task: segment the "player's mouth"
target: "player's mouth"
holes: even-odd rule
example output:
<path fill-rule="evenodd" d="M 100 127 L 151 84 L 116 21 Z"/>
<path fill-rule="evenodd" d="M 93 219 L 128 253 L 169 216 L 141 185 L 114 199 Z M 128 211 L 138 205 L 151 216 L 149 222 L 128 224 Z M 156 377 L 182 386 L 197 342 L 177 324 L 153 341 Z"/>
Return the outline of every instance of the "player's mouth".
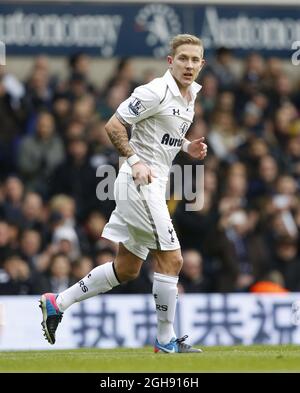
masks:
<path fill-rule="evenodd" d="M 193 78 L 193 74 L 189 72 L 187 72 L 183 74 L 184 78 L 191 79 Z"/>

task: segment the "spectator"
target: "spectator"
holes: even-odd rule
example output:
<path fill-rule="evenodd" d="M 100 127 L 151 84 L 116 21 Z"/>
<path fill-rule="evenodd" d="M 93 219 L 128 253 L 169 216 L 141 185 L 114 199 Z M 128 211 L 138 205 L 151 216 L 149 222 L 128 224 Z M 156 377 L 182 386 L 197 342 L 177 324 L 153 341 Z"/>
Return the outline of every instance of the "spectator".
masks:
<path fill-rule="evenodd" d="M 212 194 L 205 192 L 203 197 L 204 205 L 201 209 L 194 211 L 186 211 L 186 199 L 178 203 L 174 216 L 174 224 L 183 250 L 190 248 L 194 249 L 202 253 L 205 251 L 206 247 L 207 229 L 215 225 L 217 217 L 213 208 L 213 203 Z"/>
<path fill-rule="evenodd" d="M 71 75 L 69 82 L 69 87 L 68 94 L 71 101 L 73 101 L 73 102 L 82 98 L 88 94 L 88 84 L 85 75 L 81 73 L 75 72 Z"/>
<path fill-rule="evenodd" d="M 44 287 L 38 282 L 40 281 L 38 277 L 31 273 L 30 269 L 27 263 L 17 255 L 12 255 L 4 261 L 3 270 L 0 276 L 0 295 L 25 295 L 38 294 Z"/>
<path fill-rule="evenodd" d="M 72 107 L 69 95 L 65 92 L 56 92 L 53 98 L 52 105 L 52 109 L 55 122 L 55 127 L 58 133 L 61 137 L 64 137 L 64 133 L 67 128 L 68 128 L 70 120 Z"/>
<path fill-rule="evenodd" d="M 44 291 L 57 293 L 63 291 L 71 285 L 71 262 L 66 255 L 59 253 L 53 255 L 51 258 L 48 270 L 46 276 L 45 287 Z"/>
<path fill-rule="evenodd" d="M 216 50 L 215 58 L 210 67 L 215 76 L 217 77 L 219 85 L 221 89 L 234 89 L 236 85 L 237 81 L 237 76 L 233 71 L 235 67 L 234 66 L 235 61 L 233 55 L 232 51 L 228 48 L 224 47 L 221 47 Z"/>
<path fill-rule="evenodd" d="M 212 124 L 212 128 L 208 135 L 208 142 L 212 149 L 214 154 L 220 159 L 226 162 L 232 162 L 236 159 L 236 155 L 235 151 L 245 140 L 245 135 L 238 129 L 236 124 L 232 113 L 221 111 L 219 111 L 214 113 Z"/>
<path fill-rule="evenodd" d="M 275 158 L 268 154 L 263 156 L 262 156 L 258 162 L 258 169 L 256 173 L 254 172 L 253 176 L 249 183 L 249 188 L 247 194 L 250 200 L 255 200 L 262 208 L 265 205 L 267 198 L 275 193 L 275 187 L 276 181 L 279 175 L 279 168 Z"/>
<path fill-rule="evenodd" d="M 47 242 L 47 233 L 48 229 L 45 220 L 46 220 L 45 207 L 42 200 L 41 196 L 37 193 L 29 191 L 25 195 L 23 200 L 21 214 L 22 214 L 21 219 L 21 229 L 29 228 L 37 231 L 40 233 L 43 247 L 46 240 Z"/>
<path fill-rule="evenodd" d="M 26 261 L 32 271 L 36 269 L 37 261 L 38 256 L 41 250 L 41 236 L 39 232 L 35 230 L 31 229 L 27 229 L 25 230 L 24 230 L 21 236 L 20 243 L 20 248 L 19 253 L 24 260 Z"/>
<path fill-rule="evenodd" d="M 50 212 L 54 214 L 54 213 L 58 213 L 59 217 L 57 216 L 59 222 L 62 222 L 63 225 L 75 227 L 76 225 L 76 204 L 74 199 L 70 196 L 63 194 L 55 194 L 55 196 L 49 201 Z"/>
<path fill-rule="evenodd" d="M 85 226 L 85 234 L 87 239 L 88 245 L 89 253 L 94 257 L 96 253 L 99 248 L 100 240 L 100 236 L 107 221 L 106 217 L 101 213 L 97 211 L 92 211 L 89 215 L 86 221 Z"/>
<path fill-rule="evenodd" d="M 125 97 L 129 96 L 134 89 L 137 85 L 137 82 L 135 80 L 135 72 L 133 64 L 131 58 L 121 58 L 118 63 L 115 71 L 112 77 L 108 82 L 104 90 L 104 95 L 109 95 L 109 91 L 115 86 L 122 85 L 125 91 L 124 90 Z M 123 99 L 120 100 L 123 101 Z"/>
<path fill-rule="evenodd" d="M 218 259 L 219 263 L 218 273 L 216 278 L 217 282 L 217 291 L 226 292 L 243 291 L 247 291 L 252 284 L 269 270 L 270 255 L 262 237 L 256 233 L 257 214 L 239 208 L 226 215 L 221 216 L 217 230 L 211 232 L 207 242 L 209 245 L 210 256 Z"/>
<path fill-rule="evenodd" d="M 67 150 L 68 154 L 65 162 L 58 166 L 53 175 L 51 183 L 51 195 L 60 194 L 65 194 L 73 197 L 76 203 L 77 213 L 79 220 L 82 220 L 90 211 L 98 206 L 98 201 L 96 197 L 96 175 L 95 171 L 90 164 L 88 158 L 88 146 L 87 141 L 82 137 L 70 139 L 67 145 Z"/>
<path fill-rule="evenodd" d="M 64 159 L 64 149 L 61 140 L 55 133 L 53 116 L 50 113 L 44 112 L 39 114 L 37 121 L 36 130 L 34 136 L 29 136 L 23 139 L 20 146 L 18 161 L 19 170 L 24 179 L 26 186 L 45 195 L 48 191 L 47 185 L 47 181 L 53 171 Z"/>
<path fill-rule="evenodd" d="M 3 220 L 0 219 L 0 268 L 2 267 L 4 262 L 9 256 L 13 254 L 14 250 L 10 242 L 9 230 L 9 226 L 7 221 Z"/>
<path fill-rule="evenodd" d="M 285 288 L 291 291 L 300 291 L 300 260 L 298 254 L 298 243 L 297 238 L 288 235 L 279 238 L 275 245 L 275 258 L 273 261 L 273 268 L 279 271 L 283 275 Z"/>
<path fill-rule="evenodd" d="M 75 100 L 73 104 L 71 117 L 72 121 L 78 122 L 80 124 L 85 127 L 89 127 L 98 119 L 98 115 L 95 112 L 95 100 L 93 96 L 91 95 L 83 95 L 83 96 Z"/>
<path fill-rule="evenodd" d="M 34 66 L 32 70 L 26 85 L 26 100 L 28 111 L 32 116 L 31 120 L 33 120 L 38 112 L 44 110 L 50 110 L 53 96 L 53 89 L 50 85 L 50 76 L 46 68 L 36 67 Z"/>
<path fill-rule="evenodd" d="M 275 270 L 273 270 L 266 274 L 261 280 L 254 283 L 250 288 L 250 292 L 255 293 L 285 293 L 289 292 L 285 287 L 284 279 L 282 275 L 279 271 Z"/>
<path fill-rule="evenodd" d="M 218 90 L 218 81 L 216 77 L 212 74 L 211 73 L 207 73 L 202 77 L 201 82 L 202 87 L 201 94 L 198 98 L 202 108 L 203 108 L 204 114 L 205 119 L 209 119 L 209 118 L 211 114 L 214 110 L 217 102 Z"/>
<path fill-rule="evenodd" d="M 80 52 L 79 52 L 72 54 L 69 58 L 69 71 L 71 76 L 75 74 L 80 75 L 84 78 L 87 84 L 87 87 L 90 92 L 92 92 L 95 90 L 94 86 L 90 83 L 89 78 L 89 77 L 91 73 L 91 68 L 90 70 L 91 62 L 90 58 L 86 53 Z"/>
<path fill-rule="evenodd" d="M 72 281 L 74 284 L 84 277 L 92 270 L 94 266 L 92 258 L 91 257 L 82 255 L 79 259 L 72 263 L 72 270 L 71 274 L 72 278 Z"/>
<path fill-rule="evenodd" d="M 24 101 L 25 90 L 23 84 L 12 74 L 7 73 L 4 71 L 8 68 L 0 65 L 0 116 L 1 120 L 0 127 L 0 180 L 4 179 L 11 173 L 16 171 L 16 150 L 18 142 L 18 138 L 21 137 L 24 131 L 24 127 L 27 113 Z"/>
<path fill-rule="evenodd" d="M 88 141 L 91 149 L 90 154 L 91 152 L 91 164 L 95 169 L 101 165 L 112 165 L 117 168 L 119 163 L 119 157 L 110 140 L 104 128 L 105 122 L 103 121 L 97 121 L 90 129 L 88 137 Z"/>
<path fill-rule="evenodd" d="M 56 229 L 53 234 L 53 239 L 52 244 L 57 248 L 57 252 L 65 255 L 71 260 L 69 261 L 74 261 L 80 256 L 81 252 L 77 235 L 75 231 L 72 227 L 63 226 Z"/>
<path fill-rule="evenodd" d="M 0 203 L 1 208 L 3 216 L 8 220 L 19 221 L 21 220 L 21 210 L 22 202 L 24 194 L 24 185 L 20 178 L 17 176 L 10 175 L 6 180 L 4 184 L 3 193 L 4 198 L 2 203 Z"/>
<path fill-rule="evenodd" d="M 183 252 L 183 265 L 180 276 L 179 281 L 182 286 L 185 293 L 196 293 L 207 292 L 211 291 L 212 287 L 209 279 L 205 276 L 204 271 L 203 259 L 201 254 L 197 251 L 192 249 L 188 249 Z"/>
<path fill-rule="evenodd" d="M 103 247 L 96 252 L 95 257 L 95 261 L 96 265 L 101 265 L 107 262 L 114 260 L 114 259 L 116 255 L 116 250 L 110 247 Z"/>

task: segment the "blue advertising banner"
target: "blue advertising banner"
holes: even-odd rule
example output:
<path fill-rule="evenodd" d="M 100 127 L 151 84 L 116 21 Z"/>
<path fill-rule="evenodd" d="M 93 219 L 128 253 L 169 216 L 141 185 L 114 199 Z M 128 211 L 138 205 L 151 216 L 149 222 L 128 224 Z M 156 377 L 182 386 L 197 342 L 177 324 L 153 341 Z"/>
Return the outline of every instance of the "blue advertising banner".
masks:
<path fill-rule="evenodd" d="M 293 42 L 300 40 L 300 6 L 227 6 L 206 5 L 136 4 L 116 4 L 74 3 L 70 4 L 30 3 L 25 4 L 10 2 L 0 4 L 0 40 L 5 43 L 7 55 L 31 55 L 43 52 L 52 55 L 65 55 L 83 50 L 91 55 L 104 57 L 119 56 L 139 56 L 162 57 L 166 55 L 170 38 L 179 33 L 192 33 L 202 38 L 208 54 L 220 46 L 230 47 L 237 55 L 243 55 L 251 51 L 259 51 L 266 56 L 273 55 L 284 57 L 291 57 Z"/>

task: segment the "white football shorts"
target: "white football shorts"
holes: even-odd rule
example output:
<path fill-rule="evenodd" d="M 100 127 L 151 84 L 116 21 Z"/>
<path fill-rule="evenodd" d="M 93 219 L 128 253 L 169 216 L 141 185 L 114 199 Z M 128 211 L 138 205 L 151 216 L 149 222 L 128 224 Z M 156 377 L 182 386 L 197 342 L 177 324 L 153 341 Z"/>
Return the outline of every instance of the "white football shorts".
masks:
<path fill-rule="evenodd" d="M 132 175 L 124 172 L 119 172 L 114 187 L 114 195 L 116 203 L 116 208 L 112 213 L 109 221 L 104 228 L 102 236 L 117 243 L 122 242 L 127 249 L 141 259 L 145 260 L 148 254 L 151 249 L 166 251 L 179 249 L 180 245 L 170 217 L 165 197 L 165 184 L 156 179 L 148 185 L 138 186 L 133 181 Z"/>

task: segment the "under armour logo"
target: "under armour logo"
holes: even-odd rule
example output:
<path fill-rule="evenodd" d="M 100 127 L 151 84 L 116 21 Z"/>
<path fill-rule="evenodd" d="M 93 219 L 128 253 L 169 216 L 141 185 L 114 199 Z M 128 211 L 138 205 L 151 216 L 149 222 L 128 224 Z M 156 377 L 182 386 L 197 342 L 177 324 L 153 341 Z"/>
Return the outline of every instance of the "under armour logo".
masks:
<path fill-rule="evenodd" d="M 180 113 L 179 109 L 175 110 L 177 109 L 173 109 L 173 115 L 178 115 L 179 117 Z"/>
<path fill-rule="evenodd" d="M 158 296 L 159 295 L 155 294 L 153 295 L 156 300 L 158 297 Z"/>
<path fill-rule="evenodd" d="M 91 277 L 91 273 L 89 274 L 88 274 L 87 278 L 90 278 Z"/>
<path fill-rule="evenodd" d="M 175 239 L 173 236 L 174 229 L 170 229 L 169 227 L 168 231 L 171 236 L 171 242 L 174 243 Z"/>

